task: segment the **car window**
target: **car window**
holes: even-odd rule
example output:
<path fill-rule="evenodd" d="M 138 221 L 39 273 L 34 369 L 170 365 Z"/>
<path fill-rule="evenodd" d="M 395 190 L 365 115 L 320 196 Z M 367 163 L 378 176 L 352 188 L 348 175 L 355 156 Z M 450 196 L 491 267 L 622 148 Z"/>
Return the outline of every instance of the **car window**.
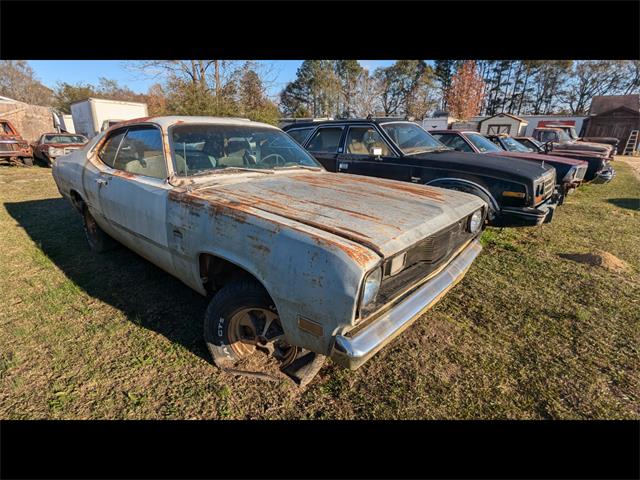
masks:
<path fill-rule="evenodd" d="M 527 153 L 533 151 L 532 149 L 524 145 L 518 141 L 511 137 L 506 137 L 502 139 L 502 140 L 506 149 L 510 151 L 517 152 Z"/>
<path fill-rule="evenodd" d="M 84 143 L 88 141 L 85 136 L 77 135 L 46 135 L 42 143 L 72 144 Z"/>
<path fill-rule="evenodd" d="M 438 140 L 442 143 L 448 147 L 461 152 L 473 152 L 472 147 L 467 144 L 467 142 L 458 135 L 452 134 L 433 133 L 432 135 Z"/>
<path fill-rule="evenodd" d="M 114 168 L 135 174 L 147 176 L 162 179 L 167 177 L 167 173 L 163 151 L 161 134 L 159 129 L 154 127 L 144 127 L 142 128 L 133 128 L 128 130 L 119 148 L 115 159 Z"/>
<path fill-rule="evenodd" d="M 504 149 L 496 145 L 489 140 L 485 137 L 479 134 L 473 133 L 466 133 L 466 138 L 481 152 L 497 152 L 504 151 Z"/>
<path fill-rule="evenodd" d="M 381 156 L 388 156 L 392 155 L 392 151 L 383 139 L 381 135 L 372 127 L 351 127 L 348 132 L 345 146 L 347 154 L 368 155 L 374 155 L 373 148 L 380 148 L 382 151 Z"/>
<path fill-rule="evenodd" d="M 380 125 L 385 132 L 400 149 L 405 155 L 409 155 L 424 152 L 433 151 L 442 148 L 442 145 L 437 141 L 426 131 L 414 123 L 410 122 L 393 122 Z"/>
<path fill-rule="evenodd" d="M 314 128 L 307 128 L 303 129 L 300 129 L 290 130 L 286 132 L 297 142 L 302 145 L 309 135 L 313 129 Z"/>
<path fill-rule="evenodd" d="M 320 128 L 313 137 L 307 148 L 310 152 L 327 153 L 336 153 L 338 149 L 340 140 L 342 133 L 342 127 L 331 127 L 329 128 Z"/>
<path fill-rule="evenodd" d="M 185 176 L 214 173 L 230 169 L 268 169 L 305 167 L 322 168 L 316 160 L 290 136 L 279 129 L 250 125 L 190 124 L 171 126 L 170 131 L 176 174 Z"/>
<path fill-rule="evenodd" d="M 102 162 L 111 167 L 114 168 L 115 159 L 117 151 L 124 136 L 126 132 L 121 130 L 120 132 L 116 133 L 108 138 L 103 146 L 99 151 L 98 156 Z"/>
<path fill-rule="evenodd" d="M 542 131 L 540 140 L 543 142 L 552 142 L 556 140 L 556 132 L 552 131 Z"/>

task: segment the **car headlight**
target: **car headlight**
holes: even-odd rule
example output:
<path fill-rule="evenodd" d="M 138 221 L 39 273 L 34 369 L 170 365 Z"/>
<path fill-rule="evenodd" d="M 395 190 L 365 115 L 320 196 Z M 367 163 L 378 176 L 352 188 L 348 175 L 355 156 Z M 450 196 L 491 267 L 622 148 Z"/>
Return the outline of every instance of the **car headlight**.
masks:
<path fill-rule="evenodd" d="M 482 227 L 483 221 L 483 213 L 482 208 L 474 212 L 469 218 L 468 224 L 468 228 L 469 232 L 474 233 L 478 233 Z"/>
<path fill-rule="evenodd" d="M 370 272 L 365 279 L 363 284 L 361 300 L 361 306 L 363 307 L 375 301 L 377 294 L 379 290 L 382 276 L 382 268 L 377 268 Z"/>

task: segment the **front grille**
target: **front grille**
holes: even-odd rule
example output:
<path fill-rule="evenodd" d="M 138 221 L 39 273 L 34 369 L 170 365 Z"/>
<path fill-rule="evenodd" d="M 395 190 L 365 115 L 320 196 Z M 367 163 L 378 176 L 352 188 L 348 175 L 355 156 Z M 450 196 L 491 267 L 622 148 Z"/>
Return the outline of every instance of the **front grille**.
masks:
<path fill-rule="evenodd" d="M 544 179 L 544 185 L 543 194 L 544 198 L 551 196 L 554 190 L 555 182 L 555 176 L 551 175 Z"/>
<path fill-rule="evenodd" d="M 375 302 L 366 306 L 360 313 L 360 318 L 364 319 L 399 296 L 414 285 L 451 260 L 452 255 L 457 252 L 464 243 L 472 239 L 474 235 L 467 230 L 468 217 L 464 217 L 456 223 L 420 241 L 405 251 L 407 255 L 405 266 L 402 271 L 393 276 L 388 275 L 388 266 L 390 259 L 383 267 L 383 278 Z"/>
<path fill-rule="evenodd" d="M 16 143 L 0 143 L 0 151 L 7 152 L 14 151 L 18 150 L 18 147 Z"/>

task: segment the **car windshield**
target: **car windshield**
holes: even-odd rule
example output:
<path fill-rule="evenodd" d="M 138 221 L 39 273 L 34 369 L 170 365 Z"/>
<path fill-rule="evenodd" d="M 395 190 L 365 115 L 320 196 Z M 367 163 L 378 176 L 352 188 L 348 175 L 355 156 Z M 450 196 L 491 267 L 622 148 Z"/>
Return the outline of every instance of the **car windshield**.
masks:
<path fill-rule="evenodd" d="M 417 125 L 409 122 L 400 122 L 398 123 L 389 123 L 381 125 L 382 129 L 386 132 L 405 155 L 415 154 L 422 152 L 444 149 L 449 149 L 423 129 Z"/>
<path fill-rule="evenodd" d="M 563 130 L 558 130 L 559 138 L 561 142 L 571 142 L 572 140 L 572 138 Z"/>
<path fill-rule="evenodd" d="M 287 134 L 277 129 L 250 125 L 191 124 L 193 125 L 177 125 L 170 128 L 171 146 L 177 175 L 187 176 L 221 172 L 227 170 L 271 170 L 281 168 L 322 168 L 320 164 Z"/>
<path fill-rule="evenodd" d="M 500 152 L 505 150 L 496 145 L 488 139 L 481 135 L 477 133 L 468 133 L 464 136 L 481 152 Z"/>
<path fill-rule="evenodd" d="M 530 148 L 528 148 L 524 145 L 511 137 L 503 137 L 502 139 L 503 143 L 507 148 L 508 151 L 528 153 L 534 151 Z"/>
<path fill-rule="evenodd" d="M 45 135 L 43 143 L 64 144 L 79 144 L 87 142 L 89 140 L 85 137 L 80 135 Z"/>

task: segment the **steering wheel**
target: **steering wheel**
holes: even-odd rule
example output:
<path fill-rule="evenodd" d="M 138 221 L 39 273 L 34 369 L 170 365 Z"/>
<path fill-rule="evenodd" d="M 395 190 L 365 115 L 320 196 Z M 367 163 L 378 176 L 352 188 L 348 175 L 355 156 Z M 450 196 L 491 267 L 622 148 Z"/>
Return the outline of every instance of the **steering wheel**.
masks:
<path fill-rule="evenodd" d="M 269 165 L 276 166 L 284 166 L 286 162 L 285 158 L 281 155 L 277 153 L 272 153 L 262 158 L 261 163 L 265 163 Z M 268 159 L 272 158 L 273 156 L 274 160 L 275 161 L 268 161 Z"/>

